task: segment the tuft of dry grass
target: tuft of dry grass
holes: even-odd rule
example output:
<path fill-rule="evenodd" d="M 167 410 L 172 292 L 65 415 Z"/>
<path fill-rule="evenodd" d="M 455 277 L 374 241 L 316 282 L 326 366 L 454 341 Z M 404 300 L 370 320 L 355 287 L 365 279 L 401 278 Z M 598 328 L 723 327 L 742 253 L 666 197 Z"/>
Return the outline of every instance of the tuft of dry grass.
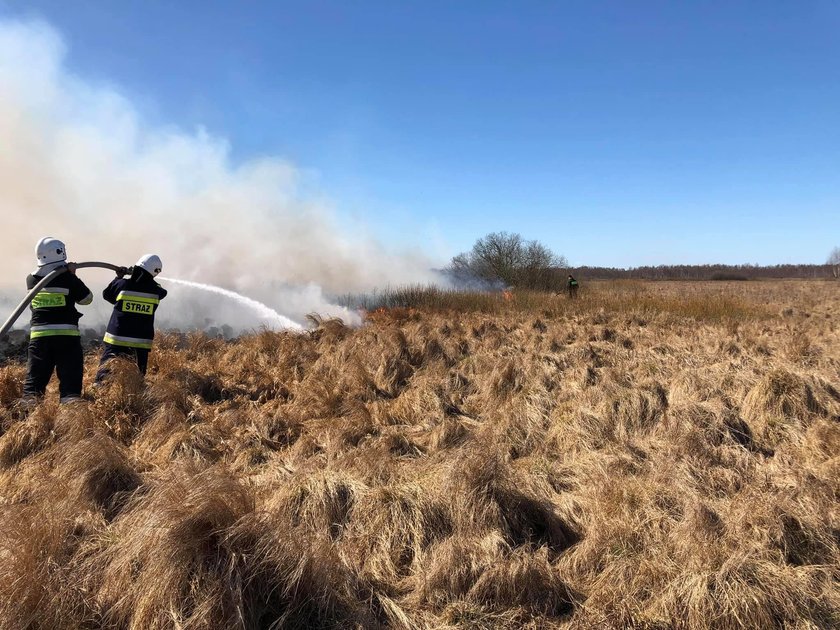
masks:
<path fill-rule="evenodd" d="M 254 501 L 249 491 L 221 469 L 198 470 L 188 465 L 181 465 L 150 482 L 150 487 L 134 495 L 108 533 L 90 541 L 90 546 L 83 550 L 80 571 L 86 578 L 86 589 L 92 593 L 92 603 L 104 622 L 109 625 L 131 628 L 202 627 L 234 627 L 244 614 L 244 581 L 243 553 L 225 533 L 241 519 L 254 510 Z"/>
<path fill-rule="evenodd" d="M 57 408 L 56 404 L 47 402 L 39 406 L 35 411 L 22 421 L 13 424 L 0 439 L 0 466 L 7 468 L 19 463 L 51 442 L 54 437 L 53 430 Z"/>
<path fill-rule="evenodd" d="M 23 366 L 19 365 L 8 365 L 0 367 L 0 405 L 5 409 L 13 405 L 19 400 L 22 395 L 25 370 Z"/>
<path fill-rule="evenodd" d="M 0 366 L 0 628 L 61 628 L 192 629 L 331 628 L 821 628 L 840 627 L 840 333 L 836 321 L 840 298 L 830 283 L 611 283 L 585 284 L 579 298 L 514 291 L 510 297 L 415 288 L 381 294 L 359 329 L 313 315 L 307 333 L 261 332 L 228 342 L 196 334 L 160 336 L 144 383 L 130 363 L 114 361 L 110 381 L 76 405 L 58 406 L 54 391 L 32 409 L 18 404 L 23 364 Z M 86 377 L 92 380 L 98 357 L 86 356 Z"/>
<path fill-rule="evenodd" d="M 840 394 L 836 388 L 818 376 L 813 375 L 803 376 L 795 372 L 777 368 L 767 372 L 748 393 L 743 404 L 743 411 L 746 419 L 758 429 L 765 440 L 774 444 L 784 439 L 792 430 L 806 428 L 816 418 L 840 419 Z"/>

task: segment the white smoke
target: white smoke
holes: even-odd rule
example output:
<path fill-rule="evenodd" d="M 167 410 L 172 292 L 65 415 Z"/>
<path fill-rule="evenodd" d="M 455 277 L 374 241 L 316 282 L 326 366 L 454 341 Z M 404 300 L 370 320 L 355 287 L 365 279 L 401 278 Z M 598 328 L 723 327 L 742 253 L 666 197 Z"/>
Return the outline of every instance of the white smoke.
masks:
<path fill-rule="evenodd" d="M 352 234 L 338 227 L 337 217 L 325 203 L 302 195 L 300 170 L 282 158 L 260 158 L 233 166 L 226 141 L 201 130 L 194 133 L 151 126 L 141 119 L 135 107 L 113 87 L 94 84 L 71 74 L 65 66 L 65 47 L 56 30 L 41 22 L 0 21 L 0 241 L 3 272 L 0 289 L 22 294 L 23 277 L 34 267 L 34 243 L 48 234 L 66 240 L 70 260 L 102 260 L 128 266 L 147 251 L 161 255 L 167 276 L 220 285 L 256 298 L 300 323 L 308 312 L 352 318 L 352 314 L 331 303 L 325 296 L 364 291 L 378 285 L 433 282 L 432 263 L 420 253 L 391 253 L 362 230 Z M 175 291 L 160 309 L 170 322 L 183 327 L 210 322 L 242 328 L 252 325 L 248 313 L 237 314 L 235 304 L 220 304 L 220 298 Z M 97 295 L 109 274 L 85 272 L 83 277 Z M 108 305 L 93 309 L 103 319 Z"/>

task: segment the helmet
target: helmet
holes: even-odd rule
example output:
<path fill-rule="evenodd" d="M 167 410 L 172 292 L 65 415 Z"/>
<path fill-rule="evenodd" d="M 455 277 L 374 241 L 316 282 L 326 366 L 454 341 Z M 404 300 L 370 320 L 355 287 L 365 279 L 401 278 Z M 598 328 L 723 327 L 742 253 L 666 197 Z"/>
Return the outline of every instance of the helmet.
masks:
<path fill-rule="evenodd" d="M 38 267 L 53 263 L 62 262 L 67 259 L 65 244 L 61 241 L 52 237 L 44 237 L 37 242 L 36 247 L 36 255 Z"/>
<path fill-rule="evenodd" d="M 139 259 L 135 265 L 135 266 L 143 269 L 154 277 L 158 275 L 162 270 L 162 262 L 159 256 L 152 254 L 146 254 Z"/>

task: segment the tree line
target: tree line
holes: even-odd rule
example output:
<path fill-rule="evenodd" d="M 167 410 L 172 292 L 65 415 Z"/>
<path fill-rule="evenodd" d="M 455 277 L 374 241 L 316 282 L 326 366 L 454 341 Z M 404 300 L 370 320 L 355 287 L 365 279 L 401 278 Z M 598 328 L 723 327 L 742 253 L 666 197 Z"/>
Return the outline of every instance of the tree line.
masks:
<path fill-rule="evenodd" d="M 583 278 L 592 279 L 632 279 L 655 280 L 746 280 L 769 279 L 815 279 L 835 277 L 833 265 L 799 264 L 760 265 L 744 264 L 740 265 L 707 264 L 703 265 L 671 265 L 643 266 L 632 268 L 591 267 L 585 266 L 572 269 L 569 273 L 578 274 Z"/>
<path fill-rule="evenodd" d="M 456 287 L 495 290 L 513 287 L 523 289 L 547 291 L 564 290 L 569 273 L 581 280 L 637 279 L 648 280 L 729 280 L 839 278 L 840 274 L 840 248 L 834 248 L 825 264 L 733 265 L 715 264 L 693 265 L 665 265 L 622 268 L 587 266 L 570 268 L 566 258 L 536 240 L 527 240 L 517 233 L 495 232 L 478 239 L 470 250 L 457 255 L 441 273 Z"/>

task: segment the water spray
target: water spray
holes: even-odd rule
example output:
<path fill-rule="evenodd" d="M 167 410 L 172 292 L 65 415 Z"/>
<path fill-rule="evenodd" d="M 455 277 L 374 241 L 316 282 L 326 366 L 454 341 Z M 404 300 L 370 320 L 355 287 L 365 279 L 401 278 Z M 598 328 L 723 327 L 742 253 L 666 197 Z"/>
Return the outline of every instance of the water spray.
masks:
<path fill-rule="evenodd" d="M 296 330 L 303 330 L 303 327 L 292 320 L 280 314 L 268 306 L 262 303 L 230 290 L 224 289 L 216 286 L 178 279 L 160 277 L 164 281 L 214 293 L 233 299 L 238 303 L 254 311 L 269 324 L 281 329 Z M 49 273 L 32 288 L 0 328 L 0 336 L 7 333 L 38 293 L 56 277 L 69 269 L 96 268 L 101 268 L 118 271 L 121 267 L 109 263 L 94 261 L 88 262 L 70 263 L 58 267 Z"/>
<path fill-rule="evenodd" d="M 258 301 L 240 294 L 236 292 L 213 285 L 178 279 L 165 277 L 159 277 L 158 279 L 164 281 L 218 294 L 231 299 L 257 313 L 261 319 L 274 326 L 281 329 L 287 329 L 299 331 L 304 329 L 301 325 L 282 315 L 268 306 Z"/>
<path fill-rule="evenodd" d="M 120 269 L 119 266 L 104 262 L 92 261 L 93 262 L 70 263 L 60 266 L 48 274 L 33 287 L 5 322 L 0 330 L 0 336 L 6 334 L 21 314 L 29 305 L 36 295 L 56 277 L 69 269 L 92 268 L 102 268 L 116 271 Z"/>

